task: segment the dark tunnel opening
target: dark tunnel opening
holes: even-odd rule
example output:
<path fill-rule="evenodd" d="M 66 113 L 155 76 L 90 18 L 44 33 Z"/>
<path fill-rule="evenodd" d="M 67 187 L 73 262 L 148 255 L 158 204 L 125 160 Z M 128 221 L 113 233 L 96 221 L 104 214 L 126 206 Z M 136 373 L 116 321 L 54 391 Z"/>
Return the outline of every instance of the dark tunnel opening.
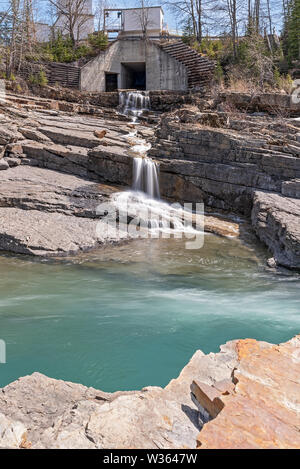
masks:
<path fill-rule="evenodd" d="M 133 63 L 122 63 L 122 88 L 127 89 L 146 90 L 146 64 L 142 62 L 135 62 Z"/>

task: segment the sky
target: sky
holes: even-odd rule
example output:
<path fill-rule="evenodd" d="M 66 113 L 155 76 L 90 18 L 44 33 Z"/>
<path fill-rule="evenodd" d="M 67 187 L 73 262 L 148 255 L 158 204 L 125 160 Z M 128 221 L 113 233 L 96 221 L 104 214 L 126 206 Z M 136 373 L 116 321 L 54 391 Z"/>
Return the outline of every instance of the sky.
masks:
<path fill-rule="evenodd" d="M 38 21 L 42 21 L 46 22 L 47 12 L 47 0 L 33 0 L 36 5 L 36 12 Z M 131 8 L 135 7 L 140 4 L 139 0 L 113 0 L 109 2 L 111 8 Z M 171 13 L 164 8 L 165 17 L 165 21 L 171 29 L 176 29 L 176 20 Z M 9 0 L 0 0 L 0 11 L 6 9 Z M 162 3 L 162 1 L 158 0 L 150 3 L 155 6 L 160 6 Z M 96 0 L 93 0 L 94 5 L 96 5 Z"/>
<path fill-rule="evenodd" d="M 107 0 L 110 8 L 130 8 L 140 6 L 142 0 Z M 37 20 L 43 22 L 47 22 L 47 0 L 33 0 L 36 7 Z M 281 10 L 278 4 L 281 4 L 281 0 L 270 0 L 271 5 L 273 12 L 278 13 L 274 15 L 274 21 L 277 32 L 280 32 L 281 26 Z M 165 7 L 163 7 L 165 15 L 165 21 L 168 25 L 169 29 L 174 31 L 182 29 L 175 16 Z M 212 35 L 222 33 L 225 28 L 224 19 L 224 13 L 219 13 L 219 31 L 214 32 L 211 28 L 208 32 L 206 27 L 204 30 L 204 34 L 208 33 Z M 165 0 L 145 0 L 145 3 L 153 6 L 159 6 L 163 4 Z M 9 0 L 0 0 L 0 11 L 5 9 Z M 247 6 L 247 0 L 240 0 L 239 3 L 243 9 Z M 203 4 L 211 3 L 215 0 L 203 0 Z M 97 4 L 97 0 L 93 0 L 94 8 Z M 264 0 L 261 2 L 262 6 L 265 2 Z M 216 17 L 213 19 L 215 23 Z"/>

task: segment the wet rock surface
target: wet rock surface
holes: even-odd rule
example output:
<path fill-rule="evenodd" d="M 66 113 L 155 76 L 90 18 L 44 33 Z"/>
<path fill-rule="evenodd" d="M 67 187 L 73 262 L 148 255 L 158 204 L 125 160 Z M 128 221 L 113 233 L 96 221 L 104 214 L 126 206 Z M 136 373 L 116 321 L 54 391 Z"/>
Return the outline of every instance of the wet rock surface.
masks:
<path fill-rule="evenodd" d="M 0 390 L 0 423 L 1 433 L 0 446 L 16 448 L 147 448 L 238 448 L 295 448 L 300 446 L 299 433 L 300 403 L 299 399 L 300 355 L 300 341 L 298 337 L 278 346 L 252 340 L 241 340 L 229 342 L 216 354 L 204 355 L 199 349 L 177 378 L 172 380 L 164 389 L 150 386 L 140 391 L 107 393 L 78 384 L 52 379 L 38 373 L 22 378 Z"/>

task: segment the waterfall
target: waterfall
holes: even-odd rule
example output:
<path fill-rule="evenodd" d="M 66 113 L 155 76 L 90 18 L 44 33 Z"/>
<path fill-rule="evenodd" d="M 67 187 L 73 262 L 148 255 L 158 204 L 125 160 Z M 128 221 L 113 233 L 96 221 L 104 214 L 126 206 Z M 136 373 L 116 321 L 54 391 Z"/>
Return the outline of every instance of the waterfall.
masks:
<path fill-rule="evenodd" d="M 152 199 L 160 199 L 158 169 L 158 165 L 150 158 L 146 157 L 147 151 L 151 148 L 151 144 L 146 142 L 144 139 L 136 137 L 136 129 L 134 132 L 130 132 L 127 137 L 130 144 L 130 148 L 127 153 L 134 158 L 133 163 L 133 180 L 132 189 L 136 192 L 142 192 Z M 144 111 L 150 109 L 150 98 L 148 92 L 132 91 L 123 91 L 119 93 L 120 107 L 121 112 L 126 115 L 132 116 L 132 119 L 135 123 Z"/>
<path fill-rule="evenodd" d="M 141 116 L 143 112 L 150 109 L 150 100 L 149 93 L 145 91 L 123 91 L 119 93 L 119 106 L 122 113 L 129 116 L 132 116 L 134 122 Z"/>
<path fill-rule="evenodd" d="M 133 157 L 133 177 L 131 190 L 115 193 L 112 197 L 113 203 L 119 214 L 119 219 L 124 220 L 128 224 L 128 216 L 130 220 L 140 219 L 140 225 L 141 234 L 145 228 L 150 229 L 151 236 L 158 237 L 160 233 L 171 235 L 178 233 L 200 234 L 193 227 L 194 215 L 180 206 L 173 207 L 160 199 L 159 176 L 159 165 L 146 155 L 152 145 L 139 135 L 141 135 L 138 130 L 138 120 L 144 111 L 150 109 L 150 98 L 148 92 L 130 91 L 123 91 L 119 93 L 119 100 L 120 104 L 119 108 L 121 113 L 131 117 L 134 124 L 131 131 L 125 137 L 129 144 L 127 155 Z"/>
<path fill-rule="evenodd" d="M 133 163 L 133 182 L 132 189 L 135 191 L 143 192 L 153 199 L 160 199 L 159 182 L 159 173 L 157 164 L 149 158 L 145 158 L 135 157 Z"/>

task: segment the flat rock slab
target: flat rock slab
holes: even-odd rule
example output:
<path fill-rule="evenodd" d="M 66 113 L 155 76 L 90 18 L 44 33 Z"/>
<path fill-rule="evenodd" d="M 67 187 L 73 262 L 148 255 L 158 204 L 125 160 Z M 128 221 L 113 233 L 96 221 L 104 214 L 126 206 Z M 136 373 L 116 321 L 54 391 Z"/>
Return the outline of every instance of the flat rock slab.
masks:
<path fill-rule="evenodd" d="M 84 250 L 88 250 L 106 242 L 111 242 L 119 241 L 127 236 L 119 230 L 116 234 L 111 227 L 102 222 L 97 216 L 97 207 L 101 204 L 107 202 L 111 194 L 120 189 L 92 182 L 75 176 L 40 168 L 25 166 L 19 166 L 0 173 L 0 250 L 10 252 L 43 256 L 64 255 L 74 254 Z"/>
<path fill-rule="evenodd" d="M 0 207 L 10 207 L 19 208 L 27 210 L 37 210 L 45 212 L 56 212 L 61 214 L 92 218 L 96 218 L 96 212 L 98 205 L 109 200 L 110 195 L 121 190 L 115 187 L 86 180 L 79 177 L 59 172 L 41 168 L 22 165 L 0 173 Z"/>
<path fill-rule="evenodd" d="M 109 230 L 109 225 L 104 224 L 99 220 L 95 220 L 56 213 L 47 213 L 35 210 L 25 210 L 14 208 L 0 208 L 0 250 L 16 253 L 43 256 L 49 256 L 70 255 L 97 247 L 99 244 L 114 241 L 120 241 L 120 237 L 112 230 Z"/>

